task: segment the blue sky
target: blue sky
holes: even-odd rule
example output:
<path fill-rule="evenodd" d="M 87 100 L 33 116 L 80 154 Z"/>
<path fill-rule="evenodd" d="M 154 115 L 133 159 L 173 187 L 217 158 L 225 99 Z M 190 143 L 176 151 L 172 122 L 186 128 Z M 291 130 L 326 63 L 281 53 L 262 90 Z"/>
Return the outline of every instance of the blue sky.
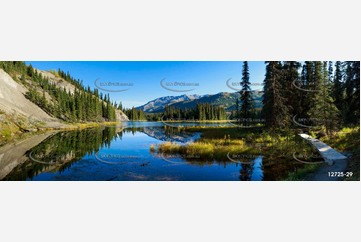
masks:
<path fill-rule="evenodd" d="M 241 81 L 242 61 L 139 61 L 26 61 L 34 67 L 42 70 L 61 69 L 65 71 L 69 71 L 72 76 L 83 81 L 84 86 L 89 85 L 92 89 L 95 88 L 95 79 L 99 85 L 104 82 L 121 83 L 133 83 L 127 91 L 119 92 L 109 92 L 111 99 L 118 103 L 121 101 L 125 107 L 139 106 L 144 104 L 153 99 L 164 96 L 176 96 L 184 94 L 215 94 L 221 92 L 235 92 L 226 85 L 227 79 L 232 78 L 230 82 Z M 165 78 L 165 82 L 174 82 L 199 83 L 193 91 L 185 92 L 176 92 L 165 89 L 160 85 L 160 81 Z M 258 61 L 256 62 L 249 62 L 250 76 L 251 83 L 262 83 L 265 73 L 265 66 L 264 62 Z M 263 87 L 255 85 L 252 89 L 260 89 Z M 178 87 L 177 90 L 183 90 L 191 88 L 183 88 Z M 101 91 L 105 94 L 109 93 L 106 91 Z"/>

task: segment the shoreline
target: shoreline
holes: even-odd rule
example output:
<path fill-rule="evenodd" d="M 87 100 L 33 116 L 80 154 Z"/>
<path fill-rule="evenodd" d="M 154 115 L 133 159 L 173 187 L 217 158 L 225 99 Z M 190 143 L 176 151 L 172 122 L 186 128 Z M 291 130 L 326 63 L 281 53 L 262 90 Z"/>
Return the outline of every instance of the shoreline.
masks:
<path fill-rule="evenodd" d="M 63 122 L 61 126 L 54 127 L 38 126 L 36 130 L 32 131 L 24 132 L 19 133 L 19 132 L 15 133 L 9 137 L 0 137 L 0 147 L 2 147 L 10 143 L 15 142 L 16 142 L 27 139 L 34 136 L 41 135 L 48 132 L 57 131 L 69 131 L 80 130 L 105 126 L 118 125 L 122 123 L 122 121 L 118 121 L 116 122 L 103 122 L 99 123 L 95 122 L 83 123 L 72 123 L 68 124 L 64 123 Z"/>

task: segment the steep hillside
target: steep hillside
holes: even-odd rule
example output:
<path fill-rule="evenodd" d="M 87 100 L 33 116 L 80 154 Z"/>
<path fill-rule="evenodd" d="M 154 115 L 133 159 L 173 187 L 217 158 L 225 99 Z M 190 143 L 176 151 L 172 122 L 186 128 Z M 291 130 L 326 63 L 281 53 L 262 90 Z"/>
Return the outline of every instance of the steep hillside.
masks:
<path fill-rule="evenodd" d="M 40 122 L 44 123 L 44 126 L 52 128 L 57 127 L 61 128 L 67 126 L 63 124 L 57 119 L 53 117 L 48 114 L 43 110 L 25 97 L 25 93 L 29 91 L 25 86 L 21 85 L 12 79 L 12 77 L 2 69 L 0 69 L 0 130 L 26 131 L 31 130 L 36 128 L 36 123 Z"/>
<path fill-rule="evenodd" d="M 77 87 L 60 77 L 59 74 L 55 73 L 55 71 L 52 72 L 48 71 L 40 70 L 36 69 L 43 77 L 48 79 L 50 82 L 51 83 L 57 86 L 58 88 L 63 89 L 64 89 L 72 94 L 76 94 L 76 91 L 79 86 Z M 115 111 L 115 121 L 126 121 L 130 120 L 128 118 L 121 110 L 117 109 Z"/>
<path fill-rule="evenodd" d="M 64 88 L 69 92 L 72 94 L 74 94 L 76 87 L 72 84 L 66 81 L 62 78 L 55 74 L 55 72 L 46 71 L 33 68 L 36 70 L 45 78 L 48 78 L 51 83 L 56 85 L 59 88 Z"/>
<path fill-rule="evenodd" d="M 54 120 L 40 108 L 38 106 L 26 99 L 25 94 L 28 90 L 27 88 L 21 85 L 16 82 L 2 69 L 0 69 L 0 109 L 6 113 L 10 113 L 14 112 L 20 115 L 29 116 L 33 115 L 42 119 L 48 119 Z"/>
<path fill-rule="evenodd" d="M 109 96 L 103 95 L 96 90 L 90 90 L 90 88 L 85 88 L 80 81 L 71 77 L 69 73 L 59 72 L 51 72 L 34 69 L 23 62 L 4 62 L 0 61 L 0 138 L 5 138 L 18 133 L 33 131 L 46 128 L 67 128 L 69 123 L 79 123 L 113 121 L 121 121 L 128 120 L 127 116 L 111 102 Z"/>

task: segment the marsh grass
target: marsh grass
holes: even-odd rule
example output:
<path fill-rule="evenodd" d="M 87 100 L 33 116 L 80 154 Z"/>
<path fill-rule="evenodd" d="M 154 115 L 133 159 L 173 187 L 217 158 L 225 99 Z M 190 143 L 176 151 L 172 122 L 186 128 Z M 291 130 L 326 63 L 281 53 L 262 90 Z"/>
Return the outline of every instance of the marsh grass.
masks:
<path fill-rule="evenodd" d="M 176 143 L 166 142 L 158 145 L 158 152 L 168 154 L 178 154 L 183 155 L 196 156 L 205 159 L 218 159 L 223 160 L 227 159 L 227 154 L 230 152 L 234 152 L 245 151 L 250 148 L 245 146 L 245 142 L 242 140 L 231 140 L 226 136 L 222 139 L 203 139 L 199 141 L 193 142 L 186 145 L 181 145 Z"/>
<path fill-rule="evenodd" d="M 198 156 L 205 160 L 227 161 L 230 154 L 237 156 L 246 157 L 248 155 L 252 157 L 258 156 L 262 156 L 266 157 L 270 160 L 293 160 L 293 155 L 296 154 L 299 156 L 303 157 L 302 160 L 311 161 L 317 156 L 317 152 L 301 138 L 289 131 L 280 133 L 275 133 L 261 132 L 258 130 L 254 132 L 250 130 L 240 132 L 240 134 L 236 132 L 236 129 L 226 128 L 215 129 L 211 128 L 205 128 L 200 139 L 191 143 L 183 145 L 176 143 L 167 142 L 157 145 L 157 153 L 174 154 L 189 156 Z M 203 129 L 198 128 L 192 128 L 192 132 L 198 132 Z"/>

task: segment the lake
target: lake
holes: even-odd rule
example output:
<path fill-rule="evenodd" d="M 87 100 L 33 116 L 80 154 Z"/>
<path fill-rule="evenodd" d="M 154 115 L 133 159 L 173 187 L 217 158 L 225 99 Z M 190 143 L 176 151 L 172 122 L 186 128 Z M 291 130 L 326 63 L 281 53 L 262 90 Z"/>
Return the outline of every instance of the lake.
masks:
<path fill-rule="evenodd" d="M 125 122 L 115 127 L 105 127 L 63 132 L 57 132 L 47 136 L 44 140 L 30 149 L 24 151 L 23 156 L 20 151 L 18 157 L 1 161 L 7 164 L 8 173 L 0 176 L 0 180 L 65 181 L 185 181 L 250 181 L 273 180 L 281 179 L 285 172 L 301 165 L 292 159 L 284 161 L 267 161 L 261 154 L 257 155 L 243 154 L 247 160 L 243 162 L 226 157 L 221 160 L 204 161 L 195 156 L 166 155 L 151 151 L 150 147 L 168 141 L 184 144 L 200 139 L 201 133 L 190 133 L 168 126 L 161 122 Z M 219 125 L 214 123 L 202 123 L 202 126 L 208 125 L 212 126 Z M 2 155 L 4 157 L 10 156 L 9 152 Z"/>

